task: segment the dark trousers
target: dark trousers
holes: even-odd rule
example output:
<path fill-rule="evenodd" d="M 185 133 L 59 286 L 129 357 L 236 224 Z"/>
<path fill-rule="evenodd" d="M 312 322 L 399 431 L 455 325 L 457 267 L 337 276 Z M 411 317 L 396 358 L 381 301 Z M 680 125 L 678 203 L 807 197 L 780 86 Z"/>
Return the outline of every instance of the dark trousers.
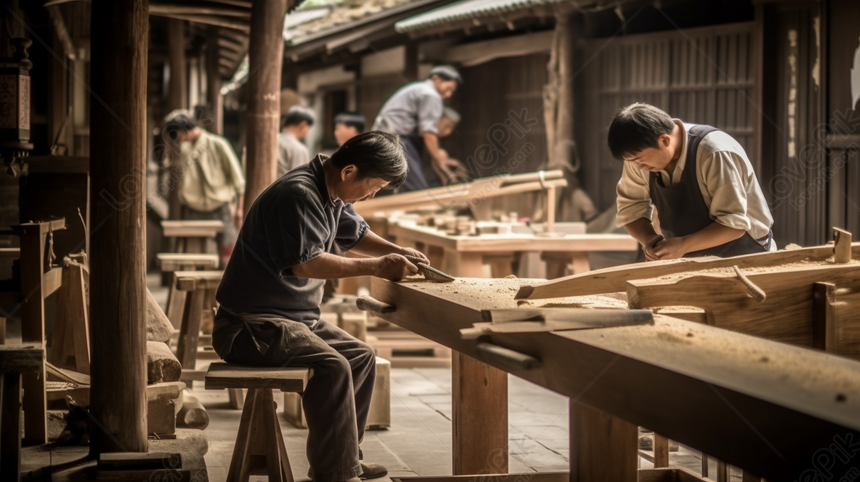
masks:
<path fill-rule="evenodd" d="M 428 189 L 429 185 L 423 171 L 423 152 L 425 148 L 423 138 L 416 136 L 400 136 L 400 141 L 404 148 L 408 166 L 407 178 L 400 188 L 400 192 L 408 192 Z"/>
<path fill-rule="evenodd" d="M 244 328 L 236 335 L 229 353 L 217 353 L 226 361 L 237 364 L 261 366 L 308 367 L 314 370 L 302 398 L 308 426 L 307 453 L 314 480 L 345 480 L 362 474 L 359 464 L 359 444 L 363 437 L 375 381 L 375 356 L 372 347 L 322 319 L 312 326 L 276 315 L 231 315 L 220 309 L 216 319 L 216 329 L 213 333 L 213 345 L 221 347 L 217 318 L 227 318 L 231 323 L 242 323 Z"/>

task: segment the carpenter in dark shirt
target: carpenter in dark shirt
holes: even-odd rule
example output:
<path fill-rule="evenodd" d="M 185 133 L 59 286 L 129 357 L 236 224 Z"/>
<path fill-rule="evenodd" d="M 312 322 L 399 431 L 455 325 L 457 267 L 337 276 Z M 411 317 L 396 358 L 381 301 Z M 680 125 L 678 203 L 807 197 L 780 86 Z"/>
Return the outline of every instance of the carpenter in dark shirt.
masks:
<path fill-rule="evenodd" d="M 375 357 L 372 348 L 319 317 L 324 280 L 356 276 L 377 276 L 396 281 L 416 271 L 415 262 L 427 263 L 427 258 L 415 249 L 399 247 L 374 234 L 352 207 L 352 203 L 371 198 L 382 188 L 403 183 L 407 173 L 406 158 L 397 136 L 376 131 L 355 136 L 328 158 L 321 156 L 281 177 L 260 195 L 249 210 L 215 298 L 220 304 L 213 330 L 213 348 L 227 362 L 247 365 L 311 367 L 314 371 L 302 398 L 309 429 L 307 451 L 313 480 L 348 480 L 363 474 L 364 479 L 386 475 L 384 467 L 359 462 L 359 445 L 365 428 L 375 377 Z M 367 257 L 347 258 L 329 253 L 335 242 L 344 251 L 352 251 Z"/>

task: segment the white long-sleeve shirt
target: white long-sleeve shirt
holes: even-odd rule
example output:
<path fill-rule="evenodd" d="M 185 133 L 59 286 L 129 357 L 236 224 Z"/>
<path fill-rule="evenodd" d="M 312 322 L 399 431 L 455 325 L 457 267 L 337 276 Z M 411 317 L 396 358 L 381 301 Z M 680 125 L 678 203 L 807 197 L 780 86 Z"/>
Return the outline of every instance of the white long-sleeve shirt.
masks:
<path fill-rule="evenodd" d="M 705 136 L 700 144 L 695 158 L 698 184 L 711 218 L 718 223 L 731 228 L 747 231 L 753 239 L 759 240 L 766 237 L 773 223 L 773 219 L 752 166 L 743 148 L 734 138 L 722 131 L 715 131 Z M 624 162 L 622 176 L 617 186 L 617 226 L 621 227 L 642 218 L 653 220 L 653 207 L 649 190 L 649 172 L 641 169 L 633 162 Z M 679 182 L 687 161 L 687 133 L 688 125 L 677 119 L 672 120 L 683 129 L 683 143 L 681 147 L 681 155 L 671 176 L 664 170 L 658 171 L 665 185 L 675 185 Z"/>

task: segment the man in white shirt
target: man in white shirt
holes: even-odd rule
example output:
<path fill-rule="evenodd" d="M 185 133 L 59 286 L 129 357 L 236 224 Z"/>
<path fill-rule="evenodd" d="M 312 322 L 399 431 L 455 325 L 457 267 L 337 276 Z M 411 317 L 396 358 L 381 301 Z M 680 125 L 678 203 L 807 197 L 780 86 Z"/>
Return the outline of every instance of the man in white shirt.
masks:
<path fill-rule="evenodd" d="M 647 260 L 668 259 L 710 255 L 724 257 L 776 250 L 772 232 L 773 219 L 750 161 L 740 144 L 729 135 L 710 126 L 685 123 L 648 104 L 636 103 L 621 109 L 616 115 L 609 128 L 608 143 L 613 156 L 624 161 L 622 177 L 617 186 L 617 224 L 624 227 L 642 246 Z M 655 206 L 661 234 L 657 233 L 652 219 Z"/>
<path fill-rule="evenodd" d="M 244 172 L 229 142 L 225 138 L 202 129 L 190 111 L 176 110 L 167 116 L 165 130 L 172 139 L 181 145 L 178 159 L 181 176 L 179 180 L 179 200 L 182 207 L 182 220 L 221 220 L 225 228 L 215 238 L 223 264 L 230 258 L 237 236 L 237 232 L 242 223 L 242 202 L 245 185 Z"/>
<path fill-rule="evenodd" d="M 452 170 L 456 170 L 460 165 L 456 160 L 445 157 L 440 154 L 438 128 L 439 122 L 443 115 L 444 100 L 451 98 L 462 81 L 460 74 L 451 66 L 441 65 L 433 68 L 427 79 L 407 84 L 394 93 L 383 105 L 371 129 L 399 135 L 406 152 L 409 169 L 408 178 L 401 188 L 401 192 L 427 189 L 430 185 L 424 174 L 422 155 L 426 151 L 430 158 L 434 172 L 440 175 L 442 184 L 449 184 L 455 179 Z"/>
<path fill-rule="evenodd" d="M 281 119 L 281 132 L 278 137 L 278 164 L 277 177 L 279 178 L 296 167 L 306 164 L 311 160 L 308 148 L 302 143 L 315 121 L 314 113 L 305 107 L 293 106 Z"/>

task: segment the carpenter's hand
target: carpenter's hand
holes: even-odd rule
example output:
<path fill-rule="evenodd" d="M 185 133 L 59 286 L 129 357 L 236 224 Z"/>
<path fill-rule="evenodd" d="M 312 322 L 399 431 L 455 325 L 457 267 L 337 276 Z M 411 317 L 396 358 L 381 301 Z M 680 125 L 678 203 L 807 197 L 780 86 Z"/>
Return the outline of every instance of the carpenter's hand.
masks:
<path fill-rule="evenodd" d="M 679 237 L 666 239 L 661 241 L 653 248 L 653 252 L 657 259 L 665 260 L 668 259 L 675 259 L 683 257 L 686 253 L 686 249 L 683 243 L 683 239 Z"/>
<path fill-rule="evenodd" d="M 643 251 L 645 255 L 647 261 L 654 261 L 660 258 L 655 254 L 654 250 L 658 244 L 664 240 L 664 236 L 657 234 L 653 238 L 649 239 L 647 243 L 643 247 Z"/>
<path fill-rule="evenodd" d="M 389 254 L 380 258 L 380 266 L 375 276 L 393 281 L 398 281 L 412 274 L 417 273 L 417 267 L 404 256 L 399 254 Z"/>
<path fill-rule="evenodd" d="M 406 247 L 402 247 L 399 253 L 407 258 L 412 264 L 421 263 L 429 265 L 430 263 L 428 258 L 421 252 L 415 249 Z"/>

